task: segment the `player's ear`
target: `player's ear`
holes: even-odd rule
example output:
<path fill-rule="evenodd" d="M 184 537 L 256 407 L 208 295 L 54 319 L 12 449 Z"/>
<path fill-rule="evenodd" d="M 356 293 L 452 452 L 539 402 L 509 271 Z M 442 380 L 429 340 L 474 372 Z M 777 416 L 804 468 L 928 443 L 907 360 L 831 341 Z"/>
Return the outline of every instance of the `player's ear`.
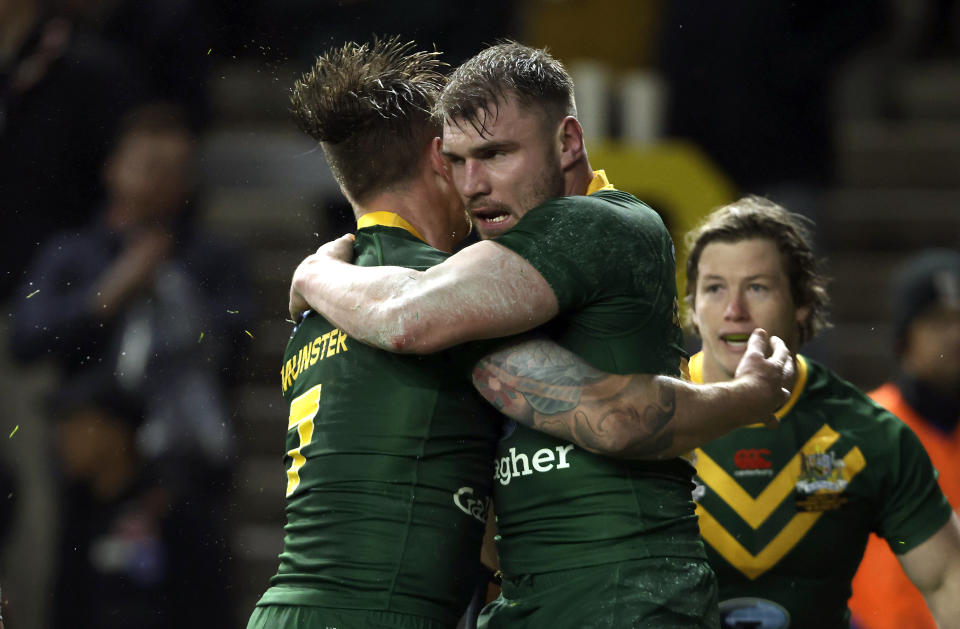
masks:
<path fill-rule="evenodd" d="M 583 130 L 577 119 L 572 116 L 566 116 L 561 123 L 558 130 L 561 154 L 561 168 L 564 170 L 571 168 L 581 161 L 585 156 L 585 150 L 583 140 Z"/>
<path fill-rule="evenodd" d="M 429 159 L 431 166 L 435 173 L 447 179 L 451 178 L 449 162 L 442 152 L 442 139 L 436 136 L 431 142 L 428 150 L 429 154 Z"/>

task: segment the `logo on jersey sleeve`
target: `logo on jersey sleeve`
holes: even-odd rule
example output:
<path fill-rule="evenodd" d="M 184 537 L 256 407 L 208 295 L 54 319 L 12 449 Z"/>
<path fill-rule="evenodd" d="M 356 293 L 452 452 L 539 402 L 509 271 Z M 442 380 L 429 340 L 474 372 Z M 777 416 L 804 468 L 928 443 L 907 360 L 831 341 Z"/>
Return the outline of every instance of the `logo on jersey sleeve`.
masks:
<path fill-rule="evenodd" d="M 453 501 L 457 508 L 482 523 L 486 522 L 490 501 L 489 496 L 483 498 L 477 497 L 473 488 L 465 486 L 459 489 L 453 496 Z"/>

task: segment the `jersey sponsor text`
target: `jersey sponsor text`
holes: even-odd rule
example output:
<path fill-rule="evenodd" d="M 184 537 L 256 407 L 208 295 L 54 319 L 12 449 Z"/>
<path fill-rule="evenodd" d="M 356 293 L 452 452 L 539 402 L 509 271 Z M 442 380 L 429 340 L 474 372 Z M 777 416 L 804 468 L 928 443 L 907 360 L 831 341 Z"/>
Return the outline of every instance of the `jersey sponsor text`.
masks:
<path fill-rule="evenodd" d="M 557 446 L 553 448 L 543 448 L 536 450 L 530 457 L 526 454 L 516 452 L 516 448 L 512 447 L 508 450 L 511 455 L 502 457 L 495 461 L 495 473 L 494 478 L 502 485 L 508 485 L 514 477 L 530 475 L 535 472 L 544 473 L 556 470 L 569 468 L 570 464 L 567 460 L 567 453 L 575 447 L 571 443 L 564 446 Z"/>

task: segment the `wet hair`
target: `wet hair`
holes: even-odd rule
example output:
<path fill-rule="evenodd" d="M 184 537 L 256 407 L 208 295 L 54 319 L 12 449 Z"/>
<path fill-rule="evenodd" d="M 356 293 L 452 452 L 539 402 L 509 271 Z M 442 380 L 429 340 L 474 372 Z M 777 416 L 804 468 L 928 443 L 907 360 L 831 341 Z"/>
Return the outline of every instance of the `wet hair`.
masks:
<path fill-rule="evenodd" d="M 827 280 L 812 249 L 808 225 L 813 222 L 801 215 L 790 212 L 778 204 L 759 196 L 746 196 L 730 204 L 720 207 L 707 216 L 699 226 L 686 235 L 686 243 L 689 253 L 686 264 L 686 298 L 692 310 L 695 306 L 695 300 L 699 261 L 704 248 L 712 242 L 733 243 L 748 239 L 763 238 L 774 241 L 781 255 L 794 303 L 798 307 L 810 308 L 808 318 L 800 324 L 800 344 L 809 341 L 818 333 L 830 326 L 827 317 L 829 298 L 826 289 Z"/>
<path fill-rule="evenodd" d="M 372 43 L 347 43 L 341 48 L 331 49 L 317 58 L 312 69 L 295 81 L 290 100 L 292 113 L 300 129 L 320 142 L 335 179 L 354 201 L 359 202 L 413 176 L 424 157 L 426 145 L 441 133 L 440 122 L 432 118 L 432 112 L 445 80 L 442 70 L 447 66 L 439 60 L 439 53 L 415 51 L 413 42 L 402 42 L 395 36 L 385 39 L 375 38 Z"/>
<path fill-rule="evenodd" d="M 495 120 L 498 106 L 512 96 L 522 107 L 540 107 L 545 114 L 545 124 L 555 124 L 567 115 L 576 116 L 573 81 L 563 65 L 544 49 L 536 49 L 511 41 L 504 41 L 482 51 L 456 69 L 443 92 L 436 113 L 439 118 L 457 125 L 467 121 L 482 137 L 486 132 L 485 122 L 488 116 Z"/>

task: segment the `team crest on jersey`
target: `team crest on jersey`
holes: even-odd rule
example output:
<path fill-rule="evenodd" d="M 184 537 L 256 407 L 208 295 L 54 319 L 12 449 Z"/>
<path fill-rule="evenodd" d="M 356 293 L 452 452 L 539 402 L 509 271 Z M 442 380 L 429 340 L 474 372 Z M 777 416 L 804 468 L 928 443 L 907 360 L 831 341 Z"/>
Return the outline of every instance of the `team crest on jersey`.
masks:
<path fill-rule="evenodd" d="M 815 451 L 814 453 L 803 453 L 801 459 L 801 473 L 795 485 L 796 490 L 795 501 L 797 510 L 806 512 L 834 510 L 840 508 L 847 502 L 847 498 L 842 495 L 848 484 L 846 477 L 846 463 L 832 452 Z"/>
<path fill-rule="evenodd" d="M 753 580 L 769 571 L 794 550 L 821 518 L 830 510 L 839 508 L 851 500 L 849 484 L 868 465 L 859 447 L 843 444 L 842 435 L 824 423 L 785 463 L 779 465 L 777 456 L 769 456 L 761 450 L 740 452 L 740 465 L 723 450 L 724 459 L 715 460 L 702 450 L 697 451 L 698 481 L 707 487 L 699 501 L 697 511 L 702 538 L 732 566 L 748 579 Z M 765 470 L 769 459 L 775 472 L 769 481 L 758 483 L 753 478 L 750 486 L 744 487 L 734 472 L 749 469 Z M 780 519 L 787 504 L 795 511 L 786 521 Z"/>
<path fill-rule="evenodd" d="M 802 470 L 796 484 L 797 491 L 804 494 L 812 494 L 819 491 L 841 492 L 847 487 L 847 481 L 843 476 L 845 465 L 844 461 L 838 458 L 831 452 L 818 452 L 813 454 L 804 454 L 801 459 Z"/>

